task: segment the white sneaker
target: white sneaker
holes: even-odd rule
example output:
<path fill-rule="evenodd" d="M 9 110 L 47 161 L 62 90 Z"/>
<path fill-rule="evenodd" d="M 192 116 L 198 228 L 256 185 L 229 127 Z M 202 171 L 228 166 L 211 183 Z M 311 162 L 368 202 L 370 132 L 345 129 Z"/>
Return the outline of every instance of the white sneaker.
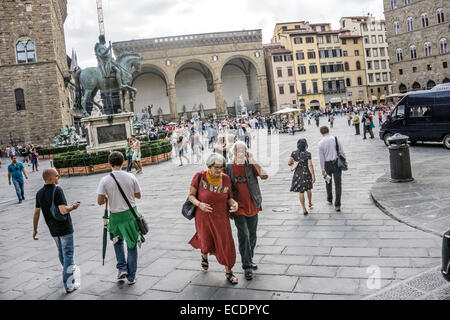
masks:
<path fill-rule="evenodd" d="M 129 281 L 128 279 L 128 285 L 134 285 L 135 284 L 137 279 L 136 278 L 132 281 Z"/>
<path fill-rule="evenodd" d="M 80 283 L 74 283 L 74 284 L 66 289 L 66 293 L 68 294 L 71 293 L 80 288 Z"/>
<path fill-rule="evenodd" d="M 125 271 L 121 271 L 123 272 L 119 272 L 117 278 L 118 281 L 120 282 L 125 281 L 128 275 L 129 274 Z"/>

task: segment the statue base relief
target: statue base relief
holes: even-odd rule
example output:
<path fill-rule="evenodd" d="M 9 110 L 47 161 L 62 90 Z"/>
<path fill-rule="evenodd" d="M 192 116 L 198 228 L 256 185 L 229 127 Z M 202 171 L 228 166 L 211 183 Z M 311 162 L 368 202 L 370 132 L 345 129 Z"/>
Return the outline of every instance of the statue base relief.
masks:
<path fill-rule="evenodd" d="M 81 119 L 82 126 L 87 129 L 88 135 L 88 142 L 87 153 L 110 150 L 121 148 L 125 148 L 127 145 L 127 140 L 133 133 L 133 124 L 134 114 L 130 112 L 128 113 L 123 113 L 111 115 L 106 115 L 95 117 L 89 117 Z"/>

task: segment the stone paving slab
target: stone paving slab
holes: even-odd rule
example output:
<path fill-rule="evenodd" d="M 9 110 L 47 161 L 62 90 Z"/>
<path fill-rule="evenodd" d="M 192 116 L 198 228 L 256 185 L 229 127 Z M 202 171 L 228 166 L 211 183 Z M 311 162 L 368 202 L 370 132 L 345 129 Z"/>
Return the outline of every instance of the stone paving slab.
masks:
<path fill-rule="evenodd" d="M 210 256 L 210 270 L 204 273 L 200 266 L 200 252 L 187 244 L 195 232 L 195 225 L 181 216 L 180 209 L 187 195 L 188 187 L 194 173 L 205 168 L 201 165 L 178 166 L 177 160 L 143 168 L 145 174 L 137 176 L 142 188 L 143 199 L 137 202 L 149 223 L 150 231 L 139 253 L 137 283 L 133 288 L 116 284 L 115 254 L 109 242 L 104 267 L 101 263 L 102 208 L 96 205 L 95 190 L 102 175 L 64 178 L 59 181 L 69 201 L 82 200 L 82 207 L 72 214 L 75 232 L 75 261 L 81 267 L 82 287 L 71 295 L 63 294 L 61 279 L 61 270 L 54 242 L 41 216 L 37 242 L 32 240 L 32 217 L 34 206 L 34 194 L 43 185 L 39 173 L 30 173 L 30 179 L 26 181 L 26 200 L 20 205 L 16 204 L 14 189 L 6 184 L 0 184 L 0 299 L 122 299 L 189 299 L 361 299 L 379 290 L 367 288 L 367 268 L 375 263 L 381 268 L 380 289 L 393 285 L 438 265 L 441 238 L 402 224 L 385 214 L 373 204 L 369 191 L 378 178 L 389 171 L 388 152 L 381 140 L 362 140 L 345 124 L 346 119 L 337 117 L 333 131 L 344 144 L 350 167 L 343 175 L 342 213 L 337 213 L 326 202 L 325 182 L 320 178 L 314 186 L 313 195 L 314 207 L 306 218 L 301 212 L 297 194 L 289 192 L 292 174 L 286 164 L 299 136 L 278 135 L 280 146 L 275 162 L 279 163 L 278 170 L 271 171 L 269 180 L 261 182 L 264 209 L 260 214 L 256 254 L 253 261 L 259 265 L 253 281 L 245 281 L 236 240 L 237 259 L 233 271 L 240 280 L 237 286 L 230 285 L 225 278 L 224 267 L 218 264 L 214 256 Z M 411 148 L 411 159 L 415 164 L 448 157 L 448 151 L 431 145 Z M 315 168 L 318 173 L 317 143 L 321 138 L 317 128 L 311 125 L 301 136 L 307 138 Z M 448 203 L 437 191 L 430 208 L 434 210 L 445 209 Z M 41 161 L 41 170 L 50 166 L 50 161 Z M 403 201 L 410 199 L 407 190 L 402 192 Z M 6 177 L 6 166 L 1 166 L 0 175 Z M 231 221 L 234 239 L 237 240 L 236 228 Z M 438 294 L 443 298 L 449 292 L 441 290 Z M 261 161 L 269 161 L 271 157 L 262 157 Z M 16 267 L 20 272 L 20 277 L 13 271 Z"/>
<path fill-rule="evenodd" d="M 448 156 L 443 158 L 438 158 L 431 162 L 422 162 L 418 163 L 412 162 L 412 170 L 415 181 L 406 183 L 393 183 L 389 182 L 390 176 L 389 172 L 378 179 L 371 189 L 371 194 L 378 207 L 394 218 L 402 222 L 415 228 L 439 235 L 442 235 L 450 229 L 450 186 L 450 180 L 446 178 L 450 169 L 449 152 Z"/>

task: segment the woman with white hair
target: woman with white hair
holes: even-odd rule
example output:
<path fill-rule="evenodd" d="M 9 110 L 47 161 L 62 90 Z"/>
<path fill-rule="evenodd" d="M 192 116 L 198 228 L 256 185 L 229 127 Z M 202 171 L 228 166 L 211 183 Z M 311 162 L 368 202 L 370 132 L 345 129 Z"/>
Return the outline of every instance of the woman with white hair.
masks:
<path fill-rule="evenodd" d="M 238 280 L 233 274 L 232 269 L 236 261 L 236 252 L 230 222 L 230 213 L 235 213 L 238 209 L 238 204 L 233 198 L 230 177 L 223 173 L 225 163 L 225 159 L 219 154 L 213 153 L 208 158 L 206 162 L 208 170 L 197 173 L 192 180 L 189 195 L 189 200 L 197 207 L 195 213 L 195 219 L 196 233 L 189 243 L 195 248 L 201 250 L 202 258 L 201 266 L 205 271 L 209 269 L 208 258 L 208 254 L 214 254 L 218 262 L 225 266 L 227 280 L 232 284 L 237 284 Z"/>

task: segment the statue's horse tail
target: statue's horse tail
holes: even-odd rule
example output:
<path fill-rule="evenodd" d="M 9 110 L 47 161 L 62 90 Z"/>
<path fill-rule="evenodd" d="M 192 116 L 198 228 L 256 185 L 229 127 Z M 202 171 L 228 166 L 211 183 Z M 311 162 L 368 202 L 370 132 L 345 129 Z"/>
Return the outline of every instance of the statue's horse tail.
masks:
<path fill-rule="evenodd" d="M 81 76 L 82 69 L 80 69 L 76 71 L 75 76 L 76 94 L 76 105 L 80 108 L 81 108 L 81 104 L 82 92 L 80 81 L 80 74 Z"/>

